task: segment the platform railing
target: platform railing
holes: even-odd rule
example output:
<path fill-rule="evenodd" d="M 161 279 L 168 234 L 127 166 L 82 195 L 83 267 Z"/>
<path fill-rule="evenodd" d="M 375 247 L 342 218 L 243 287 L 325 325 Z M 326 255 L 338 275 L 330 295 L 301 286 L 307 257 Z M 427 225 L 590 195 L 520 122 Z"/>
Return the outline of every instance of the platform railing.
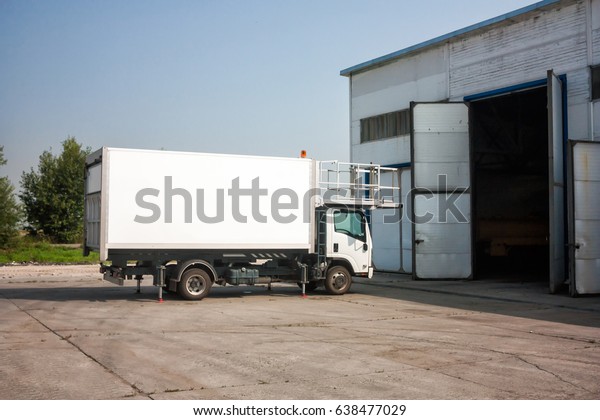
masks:
<path fill-rule="evenodd" d="M 397 168 L 391 168 L 375 164 L 351 163 L 335 161 L 320 161 L 319 166 L 319 185 L 324 204 L 330 205 L 334 204 L 368 208 L 395 208 L 400 206 L 400 192 L 398 172 Z"/>

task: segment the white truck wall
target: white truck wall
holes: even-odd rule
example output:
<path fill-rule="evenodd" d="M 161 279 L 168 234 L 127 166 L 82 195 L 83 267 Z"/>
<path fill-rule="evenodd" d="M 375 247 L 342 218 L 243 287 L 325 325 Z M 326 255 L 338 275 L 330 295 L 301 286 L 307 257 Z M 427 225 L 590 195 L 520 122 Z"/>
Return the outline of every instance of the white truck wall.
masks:
<path fill-rule="evenodd" d="M 104 249 L 311 249 L 311 214 L 305 217 L 303 203 L 306 194 L 313 186 L 313 160 L 156 151 L 104 148 L 103 160 L 102 204 L 104 211 L 102 230 Z M 254 219 L 251 196 L 242 196 L 239 200 L 239 215 L 247 218 L 246 223 L 236 220 L 230 193 L 234 180 L 239 178 L 239 188 L 250 189 L 254 179 L 258 178 L 260 187 L 266 195 L 260 196 L 258 210 L 267 220 L 263 222 Z M 198 190 L 204 190 L 204 214 L 209 217 L 217 215 L 217 191 L 221 189 L 223 196 L 223 221 L 216 223 L 201 222 L 197 216 Z M 279 203 L 291 203 L 290 194 L 298 198 L 293 209 L 280 209 L 279 216 L 296 216 L 288 223 L 277 222 L 273 217 L 271 200 L 275 191 L 282 191 L 287 194 L 279 199 Z M 166 220 L 166 189 L 171 190 L 172 222 Z M 138 221 L 156 214 L 156 209 L 160 209 L 160 217 L 151 223 Z M 182 191 L 190 192 L 191 200 L 184 198 Z M 186 213 L 191 207 L 191 220 L 186 220 Z M 140 208 L 140 195 L 143 201 Z M 167 185 L 168 176 L 171 184 Z"/>

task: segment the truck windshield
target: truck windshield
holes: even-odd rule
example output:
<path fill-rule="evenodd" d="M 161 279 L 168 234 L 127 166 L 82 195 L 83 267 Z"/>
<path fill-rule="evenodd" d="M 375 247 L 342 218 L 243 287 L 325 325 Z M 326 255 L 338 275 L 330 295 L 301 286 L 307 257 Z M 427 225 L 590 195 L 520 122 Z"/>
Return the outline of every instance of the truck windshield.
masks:
<path fill-rule="evenodd" d="M 363 213 L 361 212 L 349 210 L 336 210 L 334 213 L 334 224 L 336 232 L 342 233 L 365 242 L 366 242 L 365 221 Z"/>

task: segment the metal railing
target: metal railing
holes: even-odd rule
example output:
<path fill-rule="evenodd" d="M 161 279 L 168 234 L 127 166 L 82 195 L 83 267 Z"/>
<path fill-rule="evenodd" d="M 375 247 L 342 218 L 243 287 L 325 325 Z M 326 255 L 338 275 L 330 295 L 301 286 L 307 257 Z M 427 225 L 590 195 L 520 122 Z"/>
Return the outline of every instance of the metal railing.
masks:
<path fill-rule="evenodd" d="M 324 204 L 348 205 L 369 208 L 395 208 L 400 206 L 400 192 L 398 170 L 394 168 L 390 168 L 375 164 L 350 163 L 335 161 L 320 161 L 319 166 L 319 186 L 321 190 L 321 196 Z"/>

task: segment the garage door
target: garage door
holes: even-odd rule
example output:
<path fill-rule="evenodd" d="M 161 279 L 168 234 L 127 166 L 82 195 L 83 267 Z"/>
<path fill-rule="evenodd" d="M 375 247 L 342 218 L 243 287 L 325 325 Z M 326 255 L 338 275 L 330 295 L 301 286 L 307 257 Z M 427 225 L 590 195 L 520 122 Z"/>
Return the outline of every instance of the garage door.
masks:
<path fill-rule="evenodd" d="M 570 143 L 570 151 L 569 168 L 571 184 L 571 191 L 569 203 L 569 234 L 570 254 L 569 287 L 571 295 L 600 293 L 600 142 L 591 142 L 579 141 Z"/>
<path fill-rule="evenodd" d="M 472 277 L 471 210 L 470 146 L 469 137 L 468 105 L 462 103 L 412 103 L 411 107 L 412 125 L 411 147 L 412 161 L 412 189 L 413 251 L 413 278 L 418 279 L 464 279 Z"/>
<path fill-rule="evenodd" d="M 549 168 L 549 286 L 551 294 L 556 292 L 565 284 L 565 251 L 564 228 L 565 213 L 564 202 L 565 197 L 564 192 L 563 150 L 564 146 L 563 105 L 563 88 L 561 80 L 549 69 L 548 74 L 548 126 L 549 144 L 548 148 Z"/>

